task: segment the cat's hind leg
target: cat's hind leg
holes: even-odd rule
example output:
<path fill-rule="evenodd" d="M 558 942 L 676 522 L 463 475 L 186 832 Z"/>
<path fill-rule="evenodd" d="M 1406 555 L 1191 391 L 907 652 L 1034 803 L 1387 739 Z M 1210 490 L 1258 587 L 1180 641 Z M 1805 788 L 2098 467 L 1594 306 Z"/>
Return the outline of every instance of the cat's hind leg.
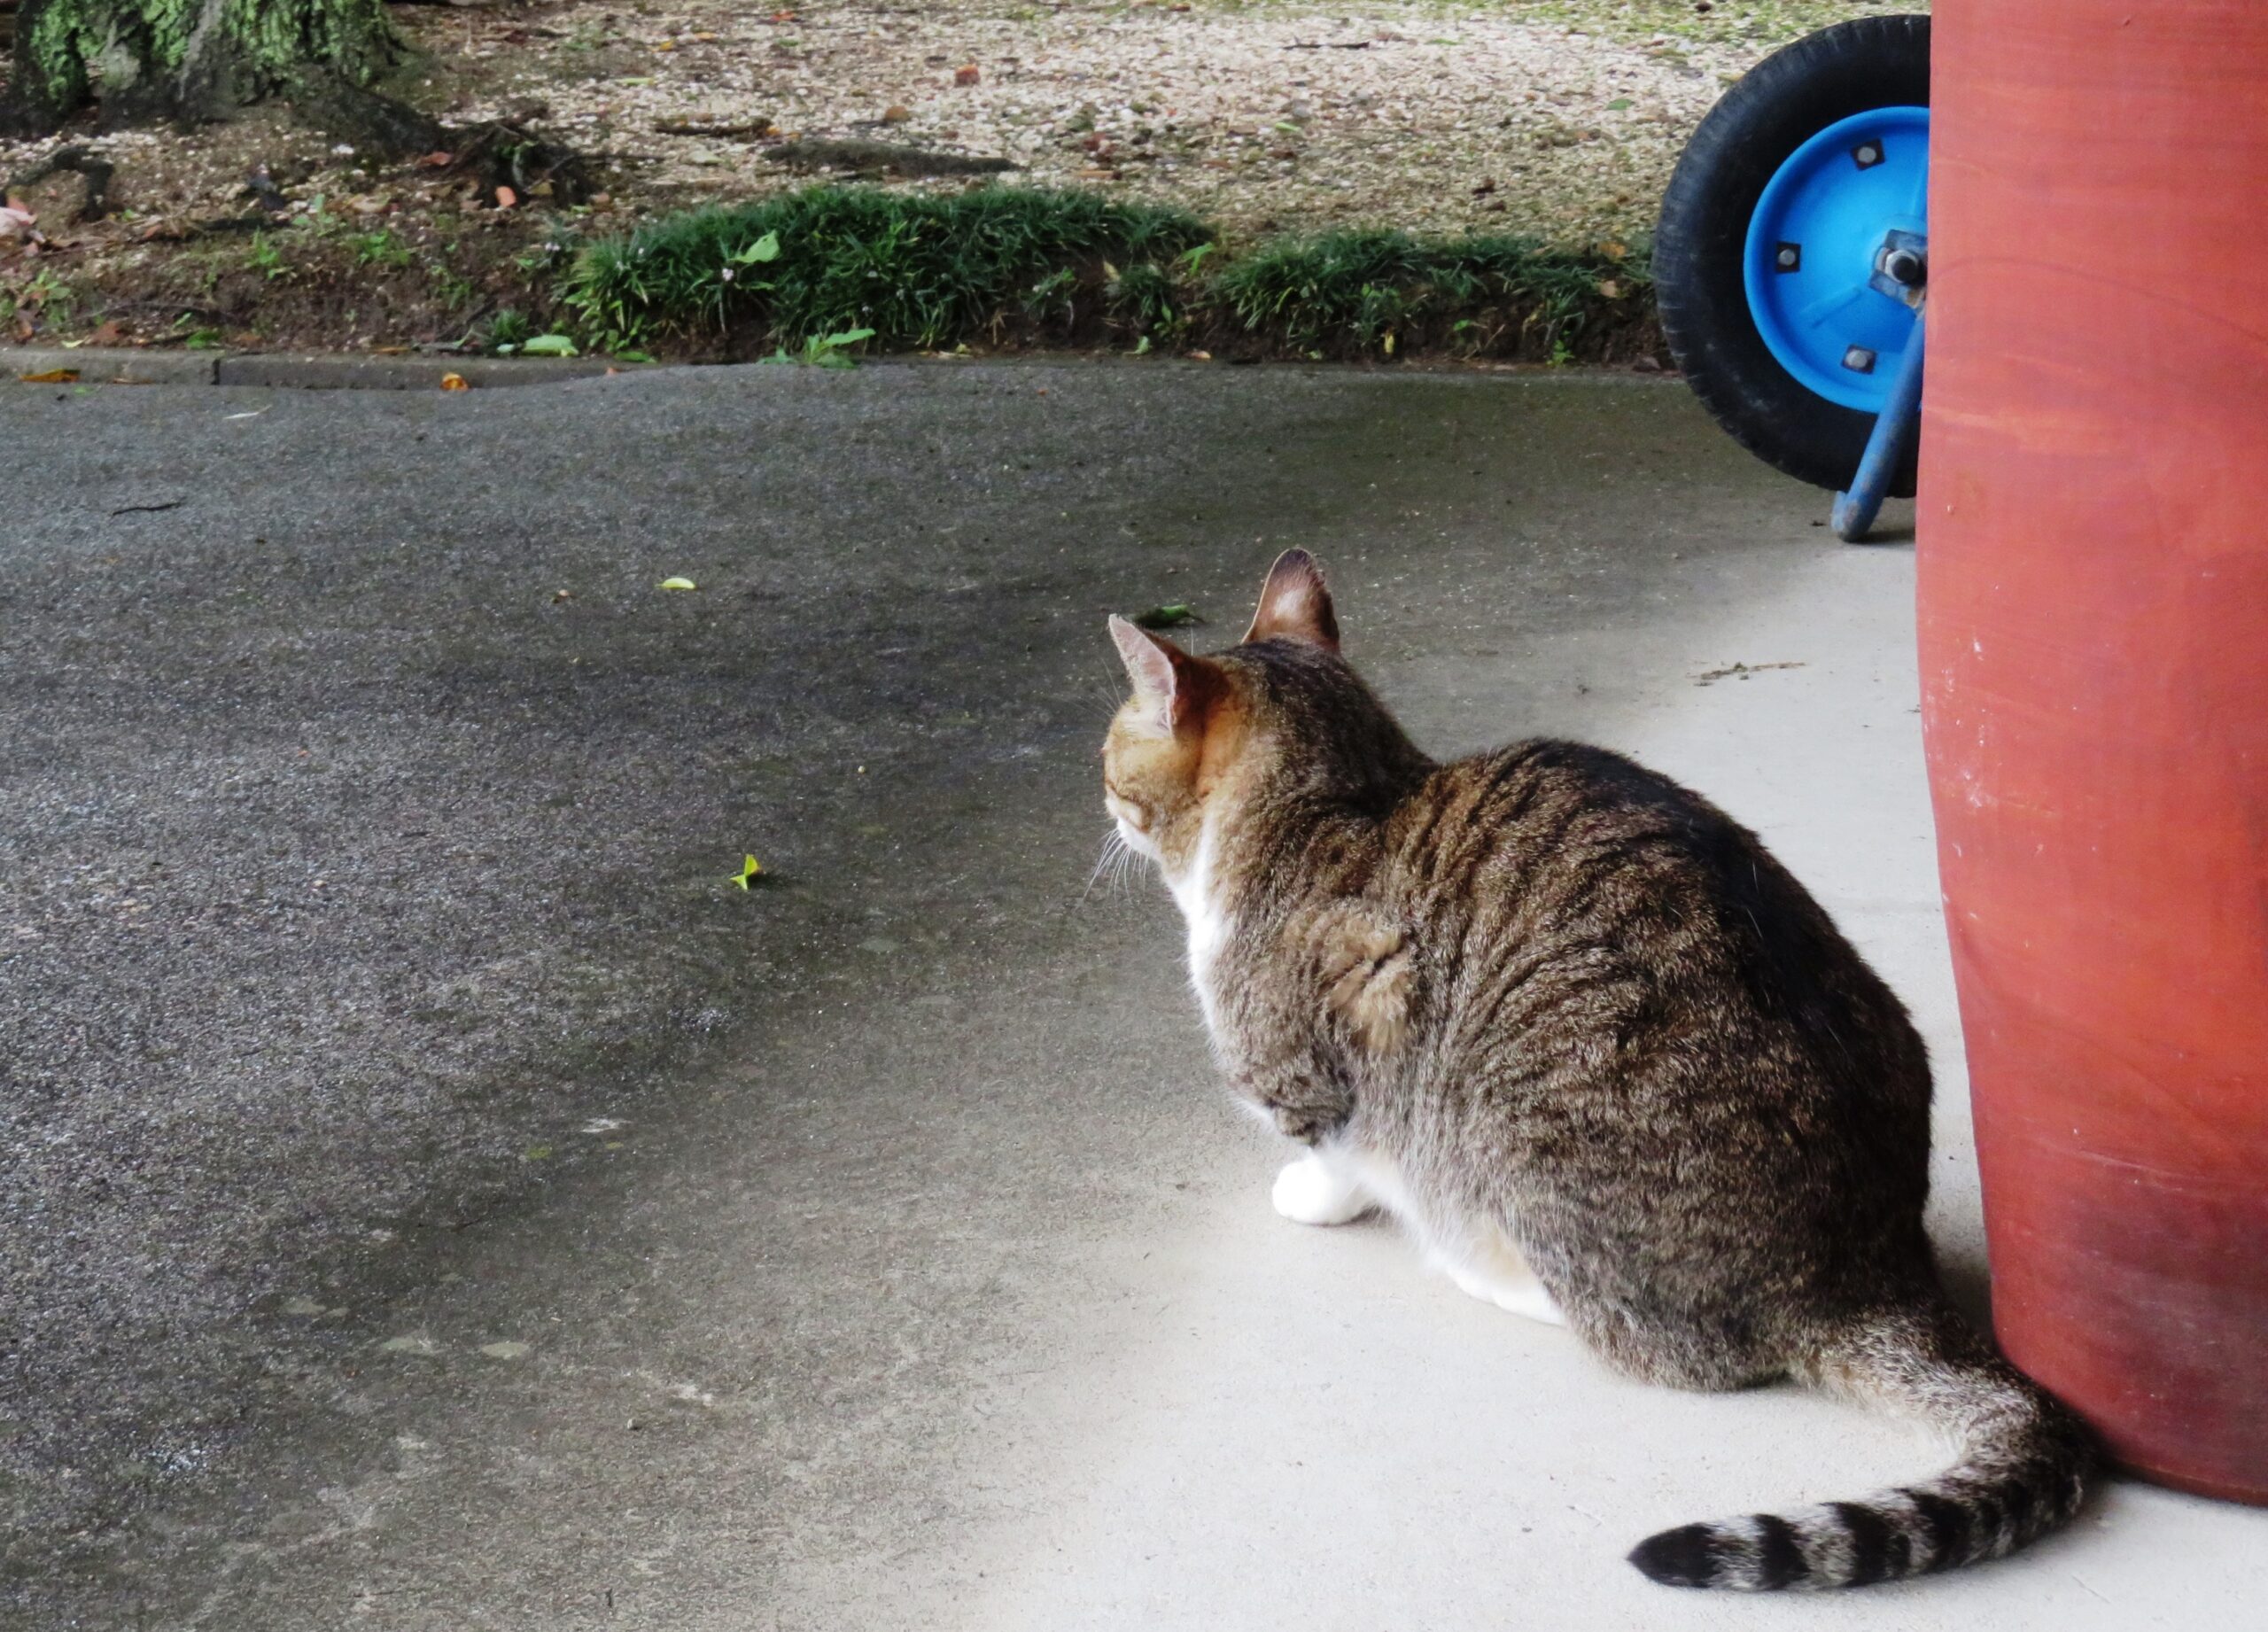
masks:
<path fill-rule="evenodd" d="M 1297 1223 L 1317 1225 L 1347 1224 L 1370 1211 L 1377 1203 L 1345 1155 L 1328 1146 L 1317 1146 L 1281 1170 L 1271 1188 L 1271 1201 L 1280 1216 Z"/>
<path fill-rule="evenodd" d="M 1513 1242 L 1493 1226 L 1481 1232 L 1461 1255 L 1442 1259 L 1442 1266 L 1459 1290 L 1505 1310 L 1550 1325 L 1565 1325 L 1565 1315 Z"/>

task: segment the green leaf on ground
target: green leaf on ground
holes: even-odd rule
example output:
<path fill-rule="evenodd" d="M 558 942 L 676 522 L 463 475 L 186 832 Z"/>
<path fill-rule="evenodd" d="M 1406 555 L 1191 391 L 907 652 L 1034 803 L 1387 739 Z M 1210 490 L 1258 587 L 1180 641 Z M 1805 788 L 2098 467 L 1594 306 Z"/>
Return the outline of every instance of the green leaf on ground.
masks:
<path fill-rule="evenodd" d="M 769 231 L 731 258 L 734 263 L 740 265 L 767 263 L 777 259 L 781 252 L 780 239 L 777 231 Z"/>
<path fill-rule="evenodd" d="M 1161 630 L 1202 624 L 1206 621 L 1191 605 L 1184 603 L 1173 603 L 1157 606 L 1136 615 L 1131 620 L 1138 627 L 1152 630 Z"/>
<path fill-rule="evenodd" d="M 752 881 L 761 876 L 764 871 L 761 864 L 753 854 L 745 854 L 742 867 L 737 874 L 732 876 L 732 880 L 743 892 L 750 889 Z"/>
<path fill-rule="evenodd" d="M 525 341 L 520 348 L 523 354 L 569 358 L 579 357 L 579 353 L 572 338 L 567 335 L 553 333 L 533 337 Z"/>
<path fill-rule="evenodd" d="M 687 577 L 671 577 L 661 581 L 657 587 L 665 591 L 688 592 L 697 590 L 698 585 Z"/>

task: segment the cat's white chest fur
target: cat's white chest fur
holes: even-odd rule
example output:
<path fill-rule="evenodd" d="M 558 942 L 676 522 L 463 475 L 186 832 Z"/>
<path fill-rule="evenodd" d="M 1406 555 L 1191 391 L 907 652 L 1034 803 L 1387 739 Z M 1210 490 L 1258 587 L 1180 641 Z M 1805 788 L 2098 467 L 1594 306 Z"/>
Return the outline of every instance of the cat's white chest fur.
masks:
<path fill-rule="evenodd" d="M 1206 821 L 1188 867 L 1179 876 L 1168 876 L 1167 882 L 1186 922 L 1189 972 L 1209 1034 L 1217 1032 L 1216 1004 L 1212 988 L 1212 968 L 1230 934 L 1230 924 L 1220 905 L 1214 882 L 1216 836 L 1213 822 Z"/>

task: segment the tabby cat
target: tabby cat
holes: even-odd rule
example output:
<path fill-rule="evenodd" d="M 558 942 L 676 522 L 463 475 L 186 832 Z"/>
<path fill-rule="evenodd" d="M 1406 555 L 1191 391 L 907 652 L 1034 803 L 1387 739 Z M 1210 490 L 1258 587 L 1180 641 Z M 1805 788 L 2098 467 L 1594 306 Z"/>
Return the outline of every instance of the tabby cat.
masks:
<path fill-rule="evenodd" d="M 1115 618 L 1110 627 L 1133 684 L 1105 744 L 1106 805 L 1125 843 L 1159 867 L 1187 922 L 1190 971 L 1216 1054 L 1235 1093 L 1307 1150 L 1274 1183 L 1276 1209 L 1303 1224 L 1339 1224 L 1382 1207 L 1462 1289 L 1510 1310 L 1570 1327 L 1599 1357 L 1632 1376 L 1682 1388 L 1731 1390 L 1784 1376 L 1919 1415 L 1957 1438 L 1960 1460 L 1939 1476 L 1852 1502 L 1678 1527 L 1644 1540 L 1629 1557 L 1648 1577 L 1674 1585 L 1749 1589 L 1861 1586 L 2008 1554 L 2071 1518 L 2095 1457 L 2079 1421 L 2001 1359 L 1947 1304 L 1924 1230 L 1930 1079 L 1923 1045 L 1899 1001 L 1758 838 L 1685 788 L 1604 750 L 1543 739 L 1441 765 L 1418 750 L 1340 655 L 1333 606 L 1314 559 L 1295 549 L 1276 562 L 1242 644 L 1201 657 Z"/>

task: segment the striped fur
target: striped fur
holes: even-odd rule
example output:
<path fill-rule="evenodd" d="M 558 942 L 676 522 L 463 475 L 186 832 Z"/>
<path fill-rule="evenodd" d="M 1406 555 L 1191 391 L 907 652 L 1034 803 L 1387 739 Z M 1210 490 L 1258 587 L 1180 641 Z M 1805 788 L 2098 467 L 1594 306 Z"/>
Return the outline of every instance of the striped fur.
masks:
<path fill-rule="evenodd" d="M 1129 843 L 1159 866 L 1190 923 L 1191 970 L 1216 1056 L 1233 1090 L 1338 1174 L 1371 1174 L 1371 1201 L 1397 1213 L 1459 1285 L 1525 1312 L 1557 1313 L 1605 1362 L 1634 1376 L 1678 1387 L 1726 1389 L 1787 1376 L 1927 1419 L 1959 1440 L 1960 1461 L 1939 1477 L 1858 1501 L 1667 1531 L 1640 1544 L 1632 1562 L 1666 1583 L 1751 1589 L 1859 1585 L 2001 1555 L 2070 1518 L 2093 1456 L 2078 1421 L 1997 1357 L 1946 1305 L 1922 1219 L 1928 1183 L 1930 1069 L 1904 1008 L 1803 889 L 1751 835 L 1697 795 L 1606 750 L 1541 740 L 1442 765 L 1425 757 L 1339 654 L 1337 614 L 1313 561 L 1290 551 L 1271 573 L 1244 644 L 1203 657 L 1115 621 L 1134 691 L 1105 744 L 1106 802 Z"/>
<path fill-rule="evenodd" d="M 1955 1465 L 1927 1481 L 1790 1512 L 1684 1526 L 1651 1536 L 1632 1551 L 1630 1561 L 1650 1578 L 1668 1585 L 1744 1590 L 1814 1589 L 1865 1586 L 2002 1557 L 2068 1522 L 2080 1505 L 2095 1455 L 2092 1442 L 2073 1417 L 1995 1355 L 1943 1305 L 1878 1319 L 1822 1353 L 1798 1374 L 1822 1387 L 1922 1418 L 1954 1434 L 1961 1447 Z"/>

